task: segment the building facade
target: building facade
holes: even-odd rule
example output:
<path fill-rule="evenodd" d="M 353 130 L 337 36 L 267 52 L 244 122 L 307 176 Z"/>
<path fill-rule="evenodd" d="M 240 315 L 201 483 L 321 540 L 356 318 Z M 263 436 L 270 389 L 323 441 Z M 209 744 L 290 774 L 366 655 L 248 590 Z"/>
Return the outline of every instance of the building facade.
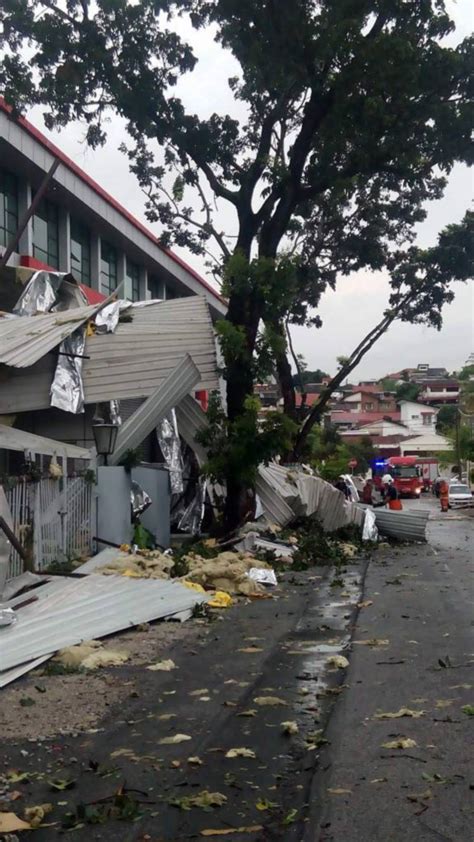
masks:
<path fill-rule="evenodd" d="M 78 282 L 106 297 L 123 281 L 124 287 L 121 295 L 133 301 L 156 298 L 167 299 L 199 294 L 207 299 L 214 317 L 226 314 L 226 302 L 203 278 L 169 249 L 163 248 L 155 235 L 151 232 L 30 123 L 23 118 L 13 119 L 4 101 L 0 97 L 0 256 L 15 236 L 21 221 L 55 160 L 59 161 L 59 165 L 34 213 L 20 237 L 7 265 L 41 269 L 47 268 L 72 273 Z"/>
<path fill-rule="evenodd" d="M 412 435 L 423 435 L 431 432 L 435 433 L 438 412 L 434 407 L 424 404 L 412 401 L 403 400 L 399 402 L 400 412 L 400 422 L 405 425 Z"/>

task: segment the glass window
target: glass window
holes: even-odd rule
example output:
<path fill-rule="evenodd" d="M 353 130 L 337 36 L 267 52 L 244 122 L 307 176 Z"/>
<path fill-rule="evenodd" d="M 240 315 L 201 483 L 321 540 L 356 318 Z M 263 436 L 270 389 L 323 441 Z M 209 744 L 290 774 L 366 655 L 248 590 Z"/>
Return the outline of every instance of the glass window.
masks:
<path fill-rule="evenodd" d="M 140 292 L 139 288 L 140 270 L 139 266 L 127 258 L 126 261 L 126 276 L 128 281 L 127 288 L 127 295 L 129 294 L 132 301 L 136 301 L 140 300 Z"/>
<path fill-rule="evenodd" d="M 112 246 L 105 241 L 101 241 L 100 291 L 105 295 L 109 295 L 117 288 L 117 252 Z"/>
<path fill-rule="evenodd" d="M 70 248 L 71 272 L 79 282 L 86 284 L 90 284 L 91 277 L 90 273 L 91 263 L 91 257 L 90 234 L 89 229 L 84 225 L 71 218 L 70 229 Z"/>
<path fill-rule="evenodd" d="M 33 256 L 44 263 L 54 268 L 58 268 L 59 262 L 58 237 L 58 207 L 46 199 L 40 202 L 33 219 Z"/>
<path fill-rule="evenodd" d="M 432 422 L 432 415 L 430 414 L 426 414 L 422 413 L 422 421 L 423 425 L 428 426 L 430 426 Z"/>
<path fill-rule="evenodd" d="M 0 245 L 7 246 L 9 242 L 16 232 L 18 227 L 18 194 L 17 181 L 14 175 L 4 170 L 0 170 Z"/>

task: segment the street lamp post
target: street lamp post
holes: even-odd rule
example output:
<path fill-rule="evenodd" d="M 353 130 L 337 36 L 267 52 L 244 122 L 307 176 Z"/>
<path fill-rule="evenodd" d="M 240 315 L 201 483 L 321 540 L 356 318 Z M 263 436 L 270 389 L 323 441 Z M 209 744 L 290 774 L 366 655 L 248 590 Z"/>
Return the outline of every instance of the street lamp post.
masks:
<path fill-rule="evenodd" d="M 107 457 L 114 452 L 118 431 L 118 426 L 110 423 L 100 423 L 92 425 L 95 444 L 98 455 L 104 456 L 104 465 L 107 465 Z"/>

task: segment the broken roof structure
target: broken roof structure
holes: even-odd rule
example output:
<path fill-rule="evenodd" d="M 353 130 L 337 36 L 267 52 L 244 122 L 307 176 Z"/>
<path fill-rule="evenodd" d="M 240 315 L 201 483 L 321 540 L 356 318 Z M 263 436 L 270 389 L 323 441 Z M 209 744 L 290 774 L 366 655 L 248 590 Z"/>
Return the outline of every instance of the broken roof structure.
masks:
<path fill-rule="evenodd" d="M 145 306 L 130 306 L 118 324 L 114 333 L 91 333 L 86 336 L 82 374 L 85 403 L 131 398 L 148 398 L 174 369 L 178 360 L 189 354 L 199 371 L 200 376 L 196 389 L 213 389 L 218 387 L 215 340 L 209 308 L 204 298 L 196 295 L 185 298 L 150 303 Z M 0 369 L 4 386 L 0 394 L 0 414 L 44 409 L 50 406 L 50 391 L 56 364 L 55 355 L 50 352 L 79 326 L 96 314 L 101 304 L 85 308 L 77 308 L 61 313 L 14 318 L 0 318 Z"/>

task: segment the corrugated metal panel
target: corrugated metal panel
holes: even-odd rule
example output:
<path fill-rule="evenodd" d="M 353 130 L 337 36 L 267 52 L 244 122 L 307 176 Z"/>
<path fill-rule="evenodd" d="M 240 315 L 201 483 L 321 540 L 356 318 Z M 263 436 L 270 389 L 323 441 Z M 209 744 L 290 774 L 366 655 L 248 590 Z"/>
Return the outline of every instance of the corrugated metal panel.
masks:
<path fill-rule="evenodd" d="M 412 511 L 407 512 L 401 511 L 392 511 L 380 508 L 375 510 L 376 524 L 379 531 L 382 535 L 395 538 L 402 541 L 426 541 L 426 528 L 429 517 L 429 510 L 424 510 Z"/>
<path fill-rule="evenodd" d="M 173 615 L 193 608 L 196 603 L 207 601 L 207 596 L 195 592 L 176 582 L 164 580 L 134 579 L 118 576 L 91 575 L 72 581 L 62 580 L 62 586 L 39 602 L 18 611 L 18 623 L 3 630 L 0 640 L 0 662 L 4 670 L 9 670 L 29 661 L 92 638 L 99 638 L 142 623 Z"/>
<path fill-rule="evenodd" d="M 198 461 L 201 466 L 207 461 L 207 456 L 205 448 L 195 440 L 195 434 L 207 426 L 207 419 L 206 415 L 196 400 L 188 394 L 180 403 L 176 405 L 176 415 L 179 433 L 187 444 L 194 452 Z"/>
<path fill-rule="evenodd" d="M 117 465 L 126 451 L 137 447 L 156 426 L 159 420 L 176 405 L 192 390 L 199 381 L 200 375 L 191 357 L 187 355 L 178 363 L 165 380 L 155 391 L 124 424 L 120 427 L 114 452 L 109 459 L 110 465 Z"/>
<path fill-rule="evenodd" d="M 0 425 L 0 449 L 12 450 L 21 452 L 28 451 L 39 454 L 44 454 L 49 456 L 66 454 L 70 458 L 90 460 L 91 456 L 90 451 L 84 448 L 40 436 L 14 428 L 3 425 Z"/>
<path fill-rule="evenodd" d="M 256 491 L 261 501 L 264 510 L 271 523 L 275 523 L 280 526 L 284 526 L 294 519 L 295 515 L 292 509 L 285 501 L 274 485 L 262 476 L 258 476 L 256 482 Z"/>
<path fill-rule="evenodd" d="M 79 307 L 69 311 L 11 318 L 0 318 L 0 362 L 12 367 L 25 368 L 31 366 L 59 344 L 99 310 L 103 304 Z"/>
<path fill-rule="evenodd" d="M 199 389 L 213 389 L 218 387 L 215 338 L 208 306 L 202 297 L 194 296 L 132 309 L 133 322 L 119 324 L 114 334 L 95 335 L 86 340 L 85 355 L 90 358 L 84 360 L 82 371 L 86 404 L 111 399 L 146 398 L 160 385 L 176 365 L 176 360 L 188 352 L 200 371 Z M 0 391 L 0 413 L 28 411 L 50 407 L 50 390 L 55 364 L 53 359 L 45 358 L 28 370 L 9 371 L 8 387 Z"/>

